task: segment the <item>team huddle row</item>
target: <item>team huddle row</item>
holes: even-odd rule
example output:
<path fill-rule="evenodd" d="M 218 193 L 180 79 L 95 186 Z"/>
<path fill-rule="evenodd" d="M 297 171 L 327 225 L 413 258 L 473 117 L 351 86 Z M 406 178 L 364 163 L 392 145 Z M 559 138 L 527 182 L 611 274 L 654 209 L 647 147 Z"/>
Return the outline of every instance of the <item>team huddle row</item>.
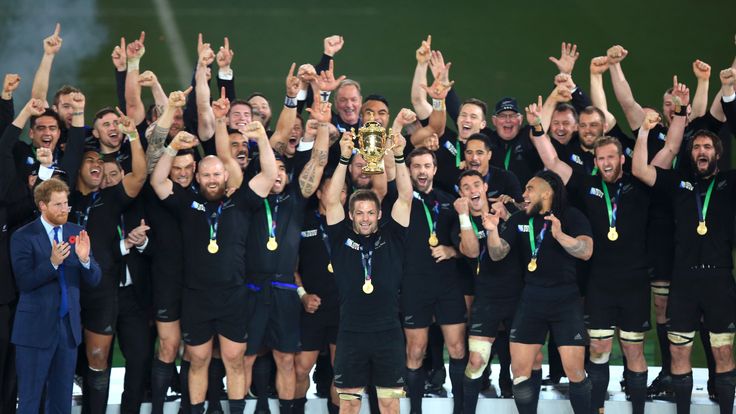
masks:
<path fill-rule="evenodd" d="M 378 93 L 364 96 L 357 81 L 336 75 L 335 56 L 345 44 L 342 36 L 327 36 L 319 64 L 292 65 L 286 77 L 284 104 L 274 122 L 269 99 L 259 93 L 237 99 L 231 65 L 234 54 L 227 38 L 216 53 L 200 34 L 192 86 L 166 95 L 153 72 L 141 70 L 146 35 L 113 48 L 118 106 L 97 111 L 88 128 L 84 93 L 67 85 L 46 102 L 51 66 L 62 45 L 59 26 L 44 42 L 44 55 L 34 79 L 31 98 L 17 115 L 12 100 L 21 77 L 6 74 L 0 104 L 0 220 L 4 227 L 0 265 L 7 267 L 9 290 L 20 296 L 11 337 L 17 354 L 19 412 L 37 412 L 40 405 L 69 413 L 78 346 L 82 343 L 83 412 L 105 411 L 110 378 L 109 355 L 116 335 L 127 363 L 121 412 L 139 412 L 145 389 L 150 387 L 154 413 L 160 413 L 176 367 L 180 341 L 186 344 L 180 371 L 183 410 L 194 413 L 216 412 L 224 374 L 230 412 L 242 413 L 249 390 L 257 390 L 256 412 L 268 412 L 269 353 L 276 365 L 275 385 L 281 413 L 304 412 L 310 373 L 321 350 L 329 349 L 335 367 L 328 412 L 358 413 L 366 386 L 374 390 L 380 412 L 399 413 L 398 398 L 409 392 L 412 413 L 420 413 L 427 375 L 422 366 L 431 324 L 439 325 L 448 351 L 454 413 L 474 413 L 492 353 L 501 358 L 501 396 L 513 398 L 520 413 L 535 413 L 541 384 L 541 345 L 553 339 L 570 385 L 570 402 L 575 413 L 599 412 L 606 397 L 612 341 L 617 334 L 627 363 L 623 382 L 635 413 L 643 413 L 648 391 L 643 345 L 650 323 L 650 297 L 653 293 L 663 369 L 648 393 L 673 392 L 679 413 L 689 412 L 692 383 L 690 353 L 696 332 L 702 328 L 714 362 L 708 391 L 724 412 L 732 412 L 736 382 L 732 345 L 736 324 L 736 287 L 731 276 L 736 176 L 726 165 L 720 129 L 736 127 L 736 68 L 720 71 L 721 90 L 708 106 L 709 64 L 694 61 L 695 94 L 676 77 L 664 95 L 661 112 L 637 104 L 621 65 L 629 51 L 617 45 L 591 60 L 589 93 L 572 80 L 578 47 L 563 42 L 552 93 L 523 108 L 512 97 L 501 98 L 491 110 L 483 100 L 459 98 L 463 87 L 450 80 L 450 66 L 428 37 L 417 50 L 410 109 L 400 109 L 391 121 L 389 102 Z M 385 154 L 379 166 L 362 157 L 364 126 L 386 132 Z M 603 86 L 607 71 L 628 124 L 627 133 L 609 111 Z M 155 104 L 143 105 L 142 88 L 150 88 Z M 158 353 L 153 355 L 152 320 L 157 327 Z M 19 140 L 27 123 L 30 145 Z"/>

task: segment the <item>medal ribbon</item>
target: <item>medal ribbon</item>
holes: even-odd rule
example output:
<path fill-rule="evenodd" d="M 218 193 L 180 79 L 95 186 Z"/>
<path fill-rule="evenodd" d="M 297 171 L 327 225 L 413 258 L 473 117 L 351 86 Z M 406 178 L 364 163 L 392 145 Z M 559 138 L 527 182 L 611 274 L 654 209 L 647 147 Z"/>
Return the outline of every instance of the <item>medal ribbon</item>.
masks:
<path fill-rule="evenodd" d="M 273 212 L 271 210 L 270 205 L 268 199 L 264 199 L 267 221 L 267 230 L 269 234 L 269 238 L 275 239 L 276 235 L 276 231 L 278 211 L 279 201 L 278 196 L 276 202 Z"/>
<path fill-rule="evenodd" d="M 532 255 L 532 259 L 536 260 L 538 256 L 538 252 L 545 235 L 548 223 L 546 220 L 538 236 L 535 239 L 534 232 L 534 218 L 530 216 L 529 221 L 529 238 L 531 251 Z"/>
<path fill-rule="evenodd" d="M 456 168 L 458 168 L 459 170 L 461 163 L 461 157 L 460 142 L 459 138 L 458 138 L 455 145 L 456 151 L 456 161 Z"/>
<path fill-rule="evenodd" d="M 596 175 L 598 171 L 598 167 L 596 165 L 592 170 L 590 175 L 593 176 L 595 176 Z"/>
<path fill-rule="evenodd" d="M 373 250 L 366 251 L 361 243 L 360 250 L 362 258 L 362 262 L 364 270 L 364 278 L 365 282 L 370 282 L 372 277 L 372 260 Z"/>
<path fill-rule="evenodd" d="M 604 192 L 610 228 L 615 228 L 617 219 L 617 205 L 619 201 L 620 195 L 622 188 L 622 182 L 619 182 L 617 192 L 615 198 L 611 200 L 607 186 L 601 177 L 602 188 Z"/>
<path fill-rule="evenodd" d="M 429 235 L 435 234 L 435 231 L 439 209 L 438 207 L 439 203 L 436 201 L 434 202 L 434 206 L 431 211 L 435 213 L 432 215 L 429 208 L 419 193 L 415 191 L 414 194 L 414 198 L 421 201 L 426 217 L 429 229 Z"/>
<path fill-rule="evenodd" d="M 91 210 L 94 206 L 99 195 L 99 191 L 97 191 L 92 193 L 92 200 L 85 210 L 83 217 L 78 217 L 81 216 L 80 212 L 77 212 L 79 225 L 86 229 L 86 227 L 89 217 Z"/>
<path fill-rule="evenodd" d="M 476 266 L 476 275 L 478 275 L 480 271 L 480 266 L 482 258 L 485 255 L 486 251 L 486 247 L 487 247 L 485 243 L 481 243 L 481 250 L 479 255 L 477 259 L 475 260 L 477 261 Z M 481 239 L 475 220 L 474 221 L 471 217 L 471 223 L 472 227 L 477 239 L 480 241 Z"/>
<path fill-rule="evenodd" d="M 124 222 L 124 218 L 122 214 L 121 213 L 120 219 L 120 223 L 117 227 L 117 229 L 119 236 L 120 240 L 124 240 L 126 235 L 125 227 Z"/>
<path fill-rule="evenodd" d="M 210 240 L 216 240 L 217 236 L 218 227 L 219 219 L 222 213 L 222 208 L 223 204 L 221 201 L 214 215 L 209 216 L 207 217 L 209 225 L 210 235 Z"/>
<path fill-rule="evenodd" d="M 698 191 L 696 191 L 696 202 L 698 213 L 699 222 L 705 222 L 708 208 L 714 185 L 716 176 L 714 176 L 708 188 L 706 193 L 704 202 L 700 199 L 701 194 L 698 188 L 699 187 L 697 181 L 695 186 Z"/>

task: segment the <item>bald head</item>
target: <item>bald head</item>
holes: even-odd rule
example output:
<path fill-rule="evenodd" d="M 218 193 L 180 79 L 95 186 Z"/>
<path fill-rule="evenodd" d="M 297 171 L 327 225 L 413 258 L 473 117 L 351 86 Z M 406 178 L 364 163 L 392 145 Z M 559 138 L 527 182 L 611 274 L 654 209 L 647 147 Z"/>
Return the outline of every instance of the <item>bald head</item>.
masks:
<path fill-rule="evenodd" d="M 199 161 L 198 170 L 196 174 L 196 179 L 200 186 L 200 193 L 209 201 L 216 201 L 224 197 L 228 175 L 221 160 L 215 156 L 208 156 Z"/>

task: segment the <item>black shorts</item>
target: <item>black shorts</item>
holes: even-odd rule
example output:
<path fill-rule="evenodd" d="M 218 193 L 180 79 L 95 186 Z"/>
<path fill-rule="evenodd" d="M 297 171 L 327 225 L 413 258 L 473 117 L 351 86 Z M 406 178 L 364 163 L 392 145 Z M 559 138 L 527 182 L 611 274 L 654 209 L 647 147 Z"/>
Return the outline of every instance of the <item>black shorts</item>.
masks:
<path fill-rule="evenodd" d="M 414 283 L 408 284 L 405 277 L 405 282 L 402 286 L 400 301 L 403 318 L 403 327 L 407 329 L 427 328 L 434 322 L 440 325 L 460 324 L 466 322 L 466 308 L 463 293 L 458 283 L 449 283 L 441 289 L 436 286 L 424 286 Z"/>
<path fill-rule="evenodd" d="M 295 353 L 299 351 L 301 346 L 299 322 L 302 305 L 295 289 L 277 288 L 267 284 L 265 288 L 249 288 L 248 322 L 248 347 L 245 355 L 255 355 L 266 348 L 285 353 Z"/>
<path fill-rule="evenodd" d="M 403 387 L 405 383 L 403 376 L 406 371 L 404 334 L 400 328 L 377 332 L 350 332 L 342 331 L 338 333 L 334 367 L 334 383 L 337 388 L 357 388 L 367 386 L 371 377 L 372 384 L 378 387 L 391 388 Z"/>
<path fill-rule="evenodd" d="M 523 290 L 510 333 L 510 342 L 529 344 L 544 344 L 549 331 L 553 335 L 558 346 L 585 346 L 587 342 L 587 332 L 585 328 L 583 316 L 583 307 L 577 286 L 569 286 L 562 288 L 541 288 L 528 285 Z"/>
<path fill-rule="evenodd" d="M 609 329 L 615 327 L 628 332 L 645 332 L 651 328 L 650 319 L 650 291 L 648 283 L 643 283 L 626 290 L 610 290 L 599 286 L 594 282 L 588 286 L 588 293 L 585 300 L 585 311 L 586 325 L 588 329 Z M 643 273 L 642 278 L 646 281 L 647 275 Z"/>
<path fill-rule="evenodd" d="M 458 282 L 461 291 L 464 296 L 474 296 L 475 292 L 475 276 L 469 273 L 463 272 L 458 272 Z"/>
<path fill-rule="evenodd" d="M 113 335 L 116 330 L 116 325 L 118 313 L 118 305 L 117 288 L 116 290 L 101 292 L 95 292 L 92 294 L 83 293 L 80 299 L 81 311 L 81 319 L 83 328 L 97 334 L 106 335 Z"/>
<path fill-rule="evenodd" d="M 647 232 L 647 255 L 649 259 L 649 265 L 651 269 L 650 280 L 657 280 L 668 281 L 672 280 L 675 247 L 674 242 L 674 223 L 672 219 L 662 218 L 654 218 L 649 221 Z"/>
<path fill-rule="evenodd" d="M 247 342 L 247 314 L 248 296 L 246 286 L 240 286 L 235 288 L 210 290 L 204 291 L 183 288 L 181 326 L 182 338 L 187 345 L 194 346 L 204 344 L 216 335 L 220 335 L 234 342 L 243 343 Z"/>
<path fill-rule="evenodd" d="M 180 275 L 176 277 L 168 272 L 156 272 L 152 272 L 153 303 L 156 321 L 163 322 L 171 322 L 178 321 L 181 317 L 182 296 L 183 282 Z"/>
<path fill-rule="evenodd" d="M 495 338 L 502 323 L 508 330 L 512 325 L 513 319 L 516 312 L 519 299 L 518 297 L 510 298 L 491 298 L 484 296 L 475 296 L 471 309 L 470 324 L 468 330 L 468 335 Z"/>
<path fill-rule="evenodd" d="M 686 274 L 676 273 L 671 285 L 667 310 L 668 322 L 668 330 L 678 332 L 687 332 L 699 330 L 701 318 L 706 329 L 711 332 L 717 333 L 736 332 L 736 284 L 729 270 L 718 269 L 716 270 L 707 270 L 693 271 Z"/>
<path fill-rule="evenodd" d="M 301 340 L 301 351 L 320 351 L 330 344 L 336 344 L 339 319 L 339 309 L 336 308 L 331 310 L 319 310 L 313 314 L 302 311 L 300 324 Z"/>

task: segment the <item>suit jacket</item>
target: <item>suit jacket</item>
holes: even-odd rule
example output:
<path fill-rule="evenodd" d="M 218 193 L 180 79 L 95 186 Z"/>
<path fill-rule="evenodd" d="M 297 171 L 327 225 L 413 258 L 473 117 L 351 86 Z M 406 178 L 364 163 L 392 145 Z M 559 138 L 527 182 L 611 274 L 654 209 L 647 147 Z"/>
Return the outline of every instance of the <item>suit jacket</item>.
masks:
<path fill-rule="evenodd" d="M 50 260 L 52 246 L 45 228 L 39 218 L 17 230 L 11 237 L 11 251 L 12 265 L 20 295 L 11 340 L 16 345 L 40 348 L 48 348 L 59 334 L 58 327 L 61 286 L 59 280 L 59 270 L 54 268 Z M 70 324 L 75 342 L 78 346 L 82 339 L 81 330 L 79 291 L 82 282 L 95 287 L 101 279 L 101 270 L 90 251 L 90 269 L 84 269 L 73 247 L 70 254 L 64 261 L 65 277 L 67 288 Z M 83 228 L 75 224 L 67 223 L 62 226 L 63 239 L 68 242 L 70 236 L 77 236 Z"/>

